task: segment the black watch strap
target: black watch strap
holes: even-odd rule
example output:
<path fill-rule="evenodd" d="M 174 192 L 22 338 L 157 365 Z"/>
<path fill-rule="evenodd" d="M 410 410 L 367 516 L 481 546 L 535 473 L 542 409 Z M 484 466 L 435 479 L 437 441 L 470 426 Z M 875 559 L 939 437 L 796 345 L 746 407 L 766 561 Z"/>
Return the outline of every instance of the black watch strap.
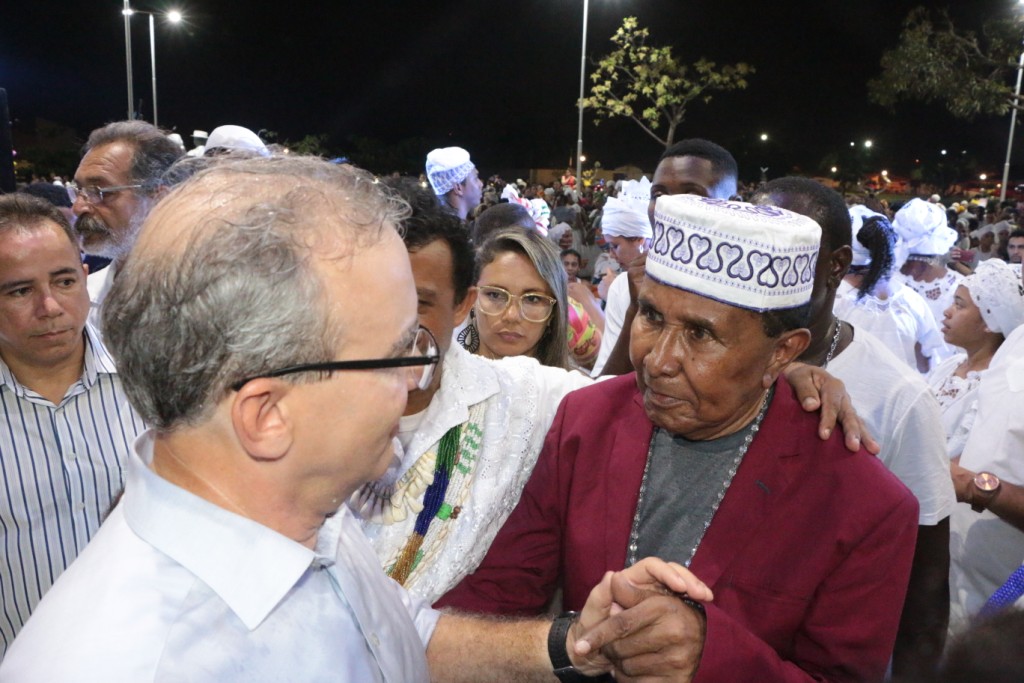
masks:
<path fill-rule="evenodd" d="M 553 620 L 548 636 L 548 651 L 554 674 L 562 683 L 575 683 L 594 680 L 593 678 L 583 675 L 573 665 L 566 648 L 566 642 L 569 629 L 578 620 L 579 612 L 570 611 L 561 614 Z"/>

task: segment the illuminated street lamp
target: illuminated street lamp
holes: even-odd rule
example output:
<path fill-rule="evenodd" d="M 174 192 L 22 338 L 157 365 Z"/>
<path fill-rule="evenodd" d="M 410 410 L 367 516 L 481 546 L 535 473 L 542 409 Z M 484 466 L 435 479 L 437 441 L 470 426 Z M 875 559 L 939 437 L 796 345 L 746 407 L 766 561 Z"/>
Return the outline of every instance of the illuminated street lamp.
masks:
<path fill-rule="evenodd" d="M 761 141 L 763 142 L 767 141 L 769 137 L 767 133 L 761 133 L 760 138 Z"/>
<path fill-rule="evenodd" d="M 130 34 L 129 25 L 130 17 L 134 14 L 143 14 L 148 15 L 151 59 L 153 104 L 153 125 L 158 126 L 157 86 L 156 65 L 155 22 L 155 13 L 147 11 L 137 10 L 130 7 L 129 0 L 125 0 L 122 13 L 125 17 L 126 33 L 126 51 L 129 100 L 129 119 L 133 118 L 132 63 L 130 45 Z M 180 23 L 183 18 L 181 12 L 172 9 L 164 15 L 168 22 L 175 24 Z"/>
<path fill-rule="evenodd" d="M 987 180 L 987 174 L 983 173 L 979 175 L 979 179 L 983 181 Z"/>
<path fill-rule="evenodd" d="M 869 139 L 864 141 L 864 147 L 869 149 L 873 147 L 873 141 Z"/>

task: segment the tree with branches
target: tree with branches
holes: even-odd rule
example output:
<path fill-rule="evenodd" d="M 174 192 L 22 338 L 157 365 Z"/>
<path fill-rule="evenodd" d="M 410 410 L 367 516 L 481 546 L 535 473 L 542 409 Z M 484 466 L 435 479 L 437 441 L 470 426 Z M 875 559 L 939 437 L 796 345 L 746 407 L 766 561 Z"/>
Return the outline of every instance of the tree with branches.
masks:
<path fill-rule="evenodd" d="M 753 67 L 744 63 L 719 67 L 713 62 L 703 58 L 691 65 L 682 64 L 673 54 L 671 46 L 658 47 L 647 45 L 648 29 L 640 27 L 636 17 L 626 17 L 611 39 L 616 49 L 600 60 L 591 76 L 593 83 L 589 97 L 584 98 L 584 107 L 592 110 L 596 125 L 604 120 L 620 117 L 632 119 L 648 135 L 666 147 L 673 144 L 678 126 L 684 121 L 689 104 L 695 101 L 710 102 L 712 92 L 742 89 L 747 86 L 747 77 L 756 71 Z M 658 132 L 665 125 L 665 134 Z"/>
<path fill-rule="evenodd" d="M 1004 17 L 987 20 L 979 34 L 973 31 L 958 29 L 946 11 L 933 12 L 919 6 L 910 12 L 904 23 L 898 45 L 884 53 L 881 62 L 882 74 L 868 83 L 869 99 L 891 110 L 901 100 L 914 100 L 940 103 L 955 117 L 969 120 L 979 115 L 1004 115 L 1013 107 L 1022 108 L 1021 103 L 1015 100 L 1012 74 L 1016 74 L 1021 46 L 1022 29 L 1019 22 Z"/>

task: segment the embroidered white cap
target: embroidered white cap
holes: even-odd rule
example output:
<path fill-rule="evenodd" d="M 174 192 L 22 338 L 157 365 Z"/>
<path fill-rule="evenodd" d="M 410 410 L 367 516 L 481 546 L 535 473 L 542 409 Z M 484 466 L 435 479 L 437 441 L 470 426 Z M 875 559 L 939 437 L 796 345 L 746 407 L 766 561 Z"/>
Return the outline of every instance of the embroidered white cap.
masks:
<path fill-rule="evenodd" d="M 646 261 L 646 274 L 656 281 L 728 304 L 760 312 L 797 307 L 809 303 L 813 287 L 815 267 L 821 239 L 821 230 L 817 223 L 808 217 L 774 206 L 757 206 L 742 202 L 687 195 L 660 196 L 656 203 L 653 242 Z"/>
<path fill-rule="evenodd" d="M 468 151 L 459 147 L 446 147 L 432 150 L 427 156 L 425 170 L 429 181 L 436 195 L 441 196 L 445 195 L 458 183 L 462 182 L 475 167 L 471 160 Z"/>

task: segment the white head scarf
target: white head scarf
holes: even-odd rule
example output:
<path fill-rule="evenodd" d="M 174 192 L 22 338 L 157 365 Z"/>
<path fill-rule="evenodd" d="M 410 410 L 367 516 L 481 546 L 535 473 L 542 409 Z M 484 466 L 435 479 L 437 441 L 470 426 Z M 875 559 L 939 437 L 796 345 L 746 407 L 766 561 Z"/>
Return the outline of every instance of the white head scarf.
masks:
<path fill-rule="evenodd" d="M 528 199 L 520 197 L 519 193 L 515 185 L 510 183 L 506 185 L 501 194 L 501 199 L 513 203 L 517 203 L 523 206 L 529 212 L 535 223 L 536 230 L 543 236 L 547 236 L 551 210 L 546 201 L 542 199 Z"/>
<path fill-rule="evenodd" d="M 998 259 L 990 259 L 979 264 L 974 273 L 963 280 L 961 284 L 968 290 L 973 301 L 978 307 L 983 320 L 990 331 L 1008 336 L 1015 328 L 1024 322 L 1024 292 L 1019 273 L 1008 264 Z"/>
<path fill-rule="evenodd" d="M 648 214 L 651 183 L 645 176 L 639 181 L 629 181 L 625 183 L 618 197 L 611 197 L 607 199 L 602 213 L 601 228 L 604 236 L 639 237 L 650 239 L 653 233 Z"/>
<path fill-rule="evenodd" d="M 565 222 L 560 222 L 549 229 L 547 236 L 557 245 L 560 241 L 562 237 L 566 232 L 571 230 L 571 226 Z"/>
<path fill-rule="evenodd" d="M 909 254 L 930 255 L 945 255 L 957 240 L 957 232 L 948 227 L 945 211 L 937 205 L 915 197 L 903 206 L 895 215 L 892 225 L 905 244 Z"/>
<path fill-rule="evenodd" d="M 863 226 L 865 220 L 877 216 L 889 221 L 885 216 L 869 209 L 863 205 L 854 205 L 849 208 L 852 226 L 851 245 L 853 251 L 852 266 L 866 266 L 871 264 L 871 255 L 870 250 L 863 245 L 859 240 L 857 236 Z"/>

